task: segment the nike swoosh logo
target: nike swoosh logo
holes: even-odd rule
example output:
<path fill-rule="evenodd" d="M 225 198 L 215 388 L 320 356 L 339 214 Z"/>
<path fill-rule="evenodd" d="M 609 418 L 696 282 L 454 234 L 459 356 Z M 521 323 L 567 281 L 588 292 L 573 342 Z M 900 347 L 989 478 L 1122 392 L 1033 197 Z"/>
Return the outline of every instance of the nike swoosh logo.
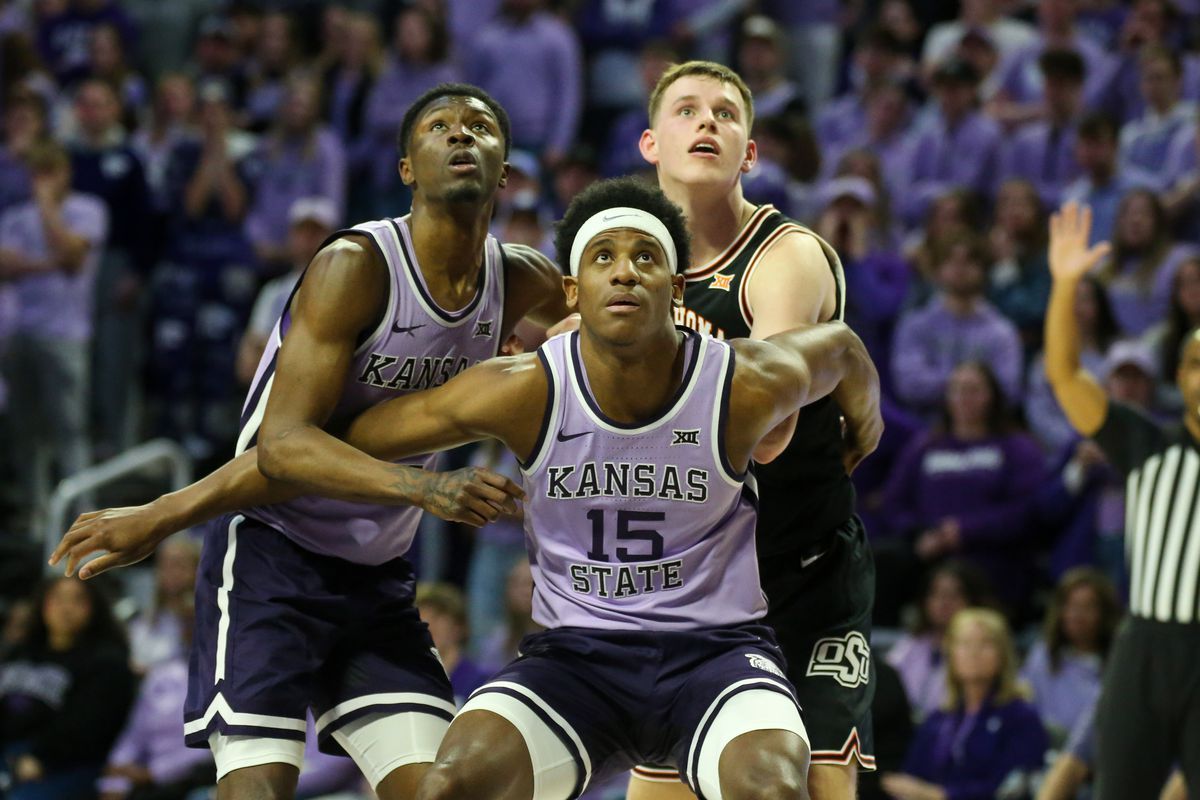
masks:
<path fill-rule="evenodd" d="M 622 218 L 633 216 L 632 214 L 620 214 L 616 215 L 606 216 L 602 217 L 602 221 L 609 221 Z"/>
<path fill-rule="evenodd" d="M 822 557 L 826 553 L 822 552 L 810 557 L 804 558 L 803 556 L 800 563 L 802 568 L 805 568 L 815 562 Z"/>
<path fill-rule="evenodd" d="M 565 434 L 561 429 L 557 435 L 557 441 L 562 442 L 566 442 L 586 435 L 590 435 L 593 431 L 584 431 L 572 434 Z"/>
<path fill-rule="evenodd" d="M 399 333 L 407 333 L 411 336 L 414 330 L 425 327 L 425 324 L 421 324 L 407 327 L 403 327 L 393 324 L 392 332 Z"/>

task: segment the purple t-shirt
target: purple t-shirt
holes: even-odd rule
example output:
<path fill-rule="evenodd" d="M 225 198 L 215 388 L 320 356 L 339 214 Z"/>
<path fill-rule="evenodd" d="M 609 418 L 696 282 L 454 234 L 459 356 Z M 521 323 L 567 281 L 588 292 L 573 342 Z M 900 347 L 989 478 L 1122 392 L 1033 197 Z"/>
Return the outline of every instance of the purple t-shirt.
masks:
<path fill-rule="evenodd" d="M 108 229 L 108 216 L 103 202 L 91 195 L 72 193 L 65 198 L 62 209 L 64 222 L 70 231 L 87 239 L 89 247 L 81 269 L 73 274 L 56 265 L 49 265 L 45 271 L 24 276 L 13 281 L 18 309 L 16 333 L 70 341 L 87 341 L 92 334 L 93 285 Z M 38 206 L 31 201 L 14 206 L 0 217 L 0 248 L 10 249 L 35 259 L 49 259 L 51 255 Z"/>

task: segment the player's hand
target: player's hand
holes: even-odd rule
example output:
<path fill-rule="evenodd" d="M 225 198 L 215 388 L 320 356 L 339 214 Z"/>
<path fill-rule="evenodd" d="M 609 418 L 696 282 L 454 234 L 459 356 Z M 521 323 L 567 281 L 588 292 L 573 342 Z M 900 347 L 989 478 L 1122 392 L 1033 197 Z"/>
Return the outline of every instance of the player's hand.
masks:
<path fill-rule="evenodd" d="M 548 339 L 561 333 L 578 330 L 581 323 L 581 316 L 577 312 L 569 315 L 551 327 L 546 332 L 546 338 Z"/>
<path fill-rule="evenodd" d="M 1052 216 L 1050 222 L 1049 265 L 1051 273 L 1055 280 L 1078 280 L 1088 273 L 1104 258 L 1109 254 L 1111 247 L 1108 242 L 1099 243 L 1092 247 L 1088 245 L 1092 220 L 1091 208 L 1072 201 L 1065 204 L 1060 211 Z"/>
<path fill-rule="evenodd" d="M 449 472 L 438 472 L 428 473 L 429 484 L 421 507 L 426 511 L 448 521 L 459 522 L 478 527 L 493 521 L 502 515 L 515 515 L 518 511 L 517 501 L 524 498 L 524 490 L 508 477 L 482 467 L 469 467 Z"/>
<path fill-rule="evenodd" d="M 104 555 L 79 568 L 79 577 L 85 580 L 113 568 L 137 563 L 152 554 L 161 540 L 174 531 L 164 529 L 164 517 L 154 502 L 143 506 L 113 508 L 85 513 L 78 518 L 60 542 L 49 561 L 51 566 L 57 566 L 65 557 L 66 561 L 65 575 L 70 576 L 74 574 L 82 559 L 95 552 L 106 551 Z"/>

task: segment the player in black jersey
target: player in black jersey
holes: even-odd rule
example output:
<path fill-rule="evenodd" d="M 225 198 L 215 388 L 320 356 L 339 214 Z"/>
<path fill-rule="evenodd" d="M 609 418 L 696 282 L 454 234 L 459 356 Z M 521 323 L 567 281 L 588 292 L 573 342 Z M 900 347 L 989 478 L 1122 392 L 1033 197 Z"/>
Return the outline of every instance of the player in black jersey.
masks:
<path fill-rule="evenodd" d="M 770 602 L 768 621 L 777 632 L 808 723 L 813 747 L 809 786 L 813 800 L 847 800 L 855 795 L 856 768 L 874 769 L 870 707 L 874 689 L 869 662 L 870 619 L 874 596 L 874 565 L 861 523 L 854 511 L 855 494 L 846 470 L 839 409 L 828 397 L 782 425 L 756 452 L 761 503 L 757 534 L 761 578 Z M 839 257 L 820 237 L 769 206 L 755 206 L 743 198 L 740 176 L 754 167 L 757 147 L 749 137 L 753 120 L 752 94 L 738 75 L 720 64 L 693 61 L 668 69 L 650 97 L 650 128 L 641 135 L 642 156 L 656 167 L 660 186 L 687 214 L 692 242 L 692 265 L 687 271 L 684 307 L 676 310 L 677 322 L 720 338 L 764 337 L 801 325 L 843 318 L 844 282 Z M 633 800 L 688 797 L 671 772 L 649 767 L 636 769 L 629 796 Z"/>

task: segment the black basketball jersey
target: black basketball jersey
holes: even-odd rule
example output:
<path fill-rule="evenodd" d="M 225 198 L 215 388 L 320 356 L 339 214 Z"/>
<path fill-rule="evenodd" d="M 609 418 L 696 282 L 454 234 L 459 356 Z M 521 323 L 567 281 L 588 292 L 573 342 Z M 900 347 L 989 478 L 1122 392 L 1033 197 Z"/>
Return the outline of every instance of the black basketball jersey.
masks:
<path fill-rule="evenodd" d="M 790 445 L 775 461 L 755 467 L 760 489 L 760 508 L 757 536 L 759 556 L 774 555 L 818 542 L 845 523 L 854 513 L 855 492 L 842 464 L 841 409 L 828 397 L 802 409 Z M 782 236 L 798 234 L 814 237 L 825 252 L 835 280 L 837 297 L 834 318 L 843 319 L 845 283 L 839 258 L 833 248 L 820 237 L 768 205 L 759 206 L 728 248 L 711 262 L 687 270 L 684 307 L 675 309 L 676 322 L 721 339 L 748 337 L 754 320 L 745 289 L 763 256 Z"/>

